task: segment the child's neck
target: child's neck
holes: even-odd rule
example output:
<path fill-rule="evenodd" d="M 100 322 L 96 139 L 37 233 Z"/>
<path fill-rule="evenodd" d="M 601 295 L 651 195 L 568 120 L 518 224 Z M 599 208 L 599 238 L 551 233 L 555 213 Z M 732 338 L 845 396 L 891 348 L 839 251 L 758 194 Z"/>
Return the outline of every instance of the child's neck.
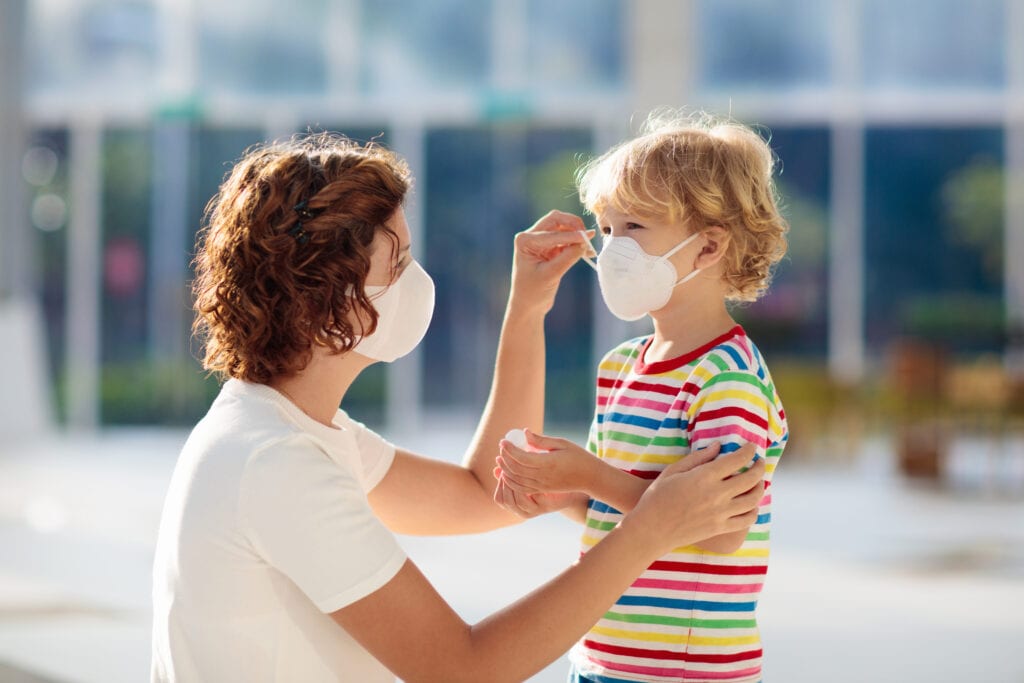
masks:
<path fill-rule="evenodd" d="M 711 297 L 702 302 L 698 299 L 691 299 L 687 310 L 678 310 L 682 307 L 667 307 L 652 315 L 655 330 L 653 338 L 645 354 L 645 360 L 650 363 L 676 358 L 693 350 L 726 333 L 736 325 L 725 306 L 724 300 Z"/>

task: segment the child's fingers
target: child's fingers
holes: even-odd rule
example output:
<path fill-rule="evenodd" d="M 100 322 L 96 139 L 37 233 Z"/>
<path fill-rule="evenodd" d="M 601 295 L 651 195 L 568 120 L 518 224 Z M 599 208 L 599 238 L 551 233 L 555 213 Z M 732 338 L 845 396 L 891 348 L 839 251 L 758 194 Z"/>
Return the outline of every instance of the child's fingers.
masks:
<path fill-rule="evenodd" d="M 565 449 L 568 443 L 565 439 L 557 438 L 535 433 L 528 429 L 524 429 L 524 433 L 528 444 L 532 447 L 548 451 L 555 450 L 561 450 Z"/>
<path fill-rule="evenodd" d="M 511 468 L 519 465 L 519 469 L 538 469 L 544 466 L 540 455 L 519 448 L 507 441 L 502 440 L 499 449 L 501 456 L 505 456 Z"/>

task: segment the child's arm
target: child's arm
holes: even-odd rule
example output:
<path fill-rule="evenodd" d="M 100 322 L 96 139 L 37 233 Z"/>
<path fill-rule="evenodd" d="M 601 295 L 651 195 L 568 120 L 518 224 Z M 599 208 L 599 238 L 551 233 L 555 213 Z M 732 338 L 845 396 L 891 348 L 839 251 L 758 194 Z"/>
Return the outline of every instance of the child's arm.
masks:
<path fill-rule="evenodd" d="M 531 452 L 518 448 L 506 440 L 501 441 L 496 473 L 516 494 L 533 496 L 555 492 L 580 491 L 623 512 L 631 511 L 651 482 L 614 467 L 569 440 L 534 434 L 526 430 L 529 446 L 548 452 L 543 453 Z M 718 444 L 709 444 L 711 456 L 717 455 Z"/>
<path fill-rule="evenodd" d="M 633 509 L 651 482 L 637 477 L 606 463 L 575 444 L 564 439 L 527 433 L 528 441 L 532 447 L 544 449 L 547 453 L 529 452 L 518 448 L 507 441 L 501 441 L 501 453 L 495 475 L 500 477 L 504 487 L 503 499 L 495 499 L 507 509 L 516 509 L 509 501 L 518 496 L 520 500 L 549 495 L 553 492 L 580 491 L 625 513 Z M 743 530 L 707 539 L 697 544 L 700 548 L 717 553 L 732 553 L 744 543 L 747 532 Z M 713 457 L 718 454 L 721 444 L 713 442 L 697 450 L 706 450 Z M 743 446 L 752 461 L 756 453 L 754 445 L 748 444 Z M 529 503 L 521 503 L 520 509 L 529 509 Z"/>

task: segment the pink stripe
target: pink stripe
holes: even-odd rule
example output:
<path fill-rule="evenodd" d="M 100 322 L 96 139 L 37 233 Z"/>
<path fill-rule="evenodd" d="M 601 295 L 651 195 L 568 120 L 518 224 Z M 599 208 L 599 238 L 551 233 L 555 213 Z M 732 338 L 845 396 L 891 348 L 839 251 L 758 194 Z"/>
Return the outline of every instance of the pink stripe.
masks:
<path fill-rule="evenodd" d="M 761 671 L 761 667 L 751 667 L 746 669 L 729 671 L 703 671 L 690 669 L 650 667 L 626 664 L 619 662 L 611 662 L 590 657 L 588 658 L 613 672 L 625 672 L 656 676 L 684 678 L 696 681 L 702 678 L 706 679 L 723 680 L 738 679 L 755 675 Z"/>
<path fill-rule="evenodd" d="M 730 439 L 730 441 L 740 441 L 752 443 L 759 445 L 766 445 L 766 437 L 762 434 L 758 434 L 734 424 L 726 426 L 696 429 L 691 440 L 695 443 L 704 440 L 715 440 L 721 437 L 739 437 Z"/>
<path fill-rule="evenodd" d="M 631 585 L 637 588 L 648 588 L 685 591 L 694 591 L 714 593 L 756 593 L 762 589 L 764 583 L 740 584 L 722 584 L 688 581 L 680 581 L 653 579 L 640 578 Z"/>
<path fill-rule="evenodd" d="M 668 413 L 671 409 L 671 403 L 661 402 L 649 399 L 626 397 L 620 397 L 617 402 L 618 405 L 630 406 L 653 410 L 662 413 Z"/>

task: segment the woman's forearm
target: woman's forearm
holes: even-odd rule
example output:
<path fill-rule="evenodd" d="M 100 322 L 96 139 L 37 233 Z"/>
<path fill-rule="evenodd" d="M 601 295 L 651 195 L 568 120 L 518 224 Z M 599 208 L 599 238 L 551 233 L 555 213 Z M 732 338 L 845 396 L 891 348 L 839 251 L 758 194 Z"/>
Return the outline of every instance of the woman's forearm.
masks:
<path fill-rule="evenodd" d="M 544 311 L 529 308 L 510 298 L 504 319 L 498 347 L 491 390 L 476 432 L 462 465 L 470 470 L 488 494 L 492 496 L 497 482 L 493 473 L 499 442 L 510 429 L 526 427 L 539 432 L 543 429 L 545 379 L 545 358 Z"/>

